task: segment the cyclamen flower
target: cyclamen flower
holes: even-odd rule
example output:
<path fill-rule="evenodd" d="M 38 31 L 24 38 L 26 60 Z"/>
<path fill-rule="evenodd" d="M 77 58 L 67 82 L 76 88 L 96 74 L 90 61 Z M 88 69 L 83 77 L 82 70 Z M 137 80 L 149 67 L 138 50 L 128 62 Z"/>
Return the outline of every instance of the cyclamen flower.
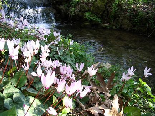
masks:
<path fill-rule="evenodd" d="M 60 72 L 62 75 L 66 75 L 67 77 L 71 77 L 72 76 L 73 68 L 72 70 L 70 66 L 61 66 L 60 68 Z"/>
<path fill-rule="evenodd" d="M 72 109 L 72 98 L 70 98 L 67 96 L 65 96 L 63 100 L 63 105 L 67 107 L 68 108 Z"/>
<path fill-rule="evenodd" d="M 4 49 L 5 42 L 4 38 L 0 38 L 0 51 L 3 51 Z"/>
<path fill-rule="evenodd" d="M 137 69 L 133 70 L 133 65 L 132 67 L 128 69 L 128 75 L 133 76 L 134 75 L 134 71 Z"/>
<path fill-rule="evenodd" d="M 68 86 L 66 83 L 66 88 L 65 89 L 66 93 L 70 96 L 75 92 L 76 92 L 77 88 L 76 82 L 74 82 L 70 84 L 72 85 Z"/>
<path fill-rule="evenodd" d="M 29 63 L 27 61 L 25 66 L 25 64 L 21 66 L 25 69 L 23 70 L 29 70 Z"/>
<path fill-rule="evenodd" d="M 74 41 L 72 39 L 70 42 L 70 45 L 73 45 Z"/>
<path fill-rule="evenodd" d="M 49 114 L 53 115 L 57 115 L 57 113 L 55 109 L 51 107 L 47 108 L 49 109 L 46 109 Z"/>
<path fill-rule="evenodd" d="M 56 60 L 52 62 L 52 66 L 53 68 L 60 67 L 62 64 L 58 61 L 60 60 Z"/>
<path fill-rule="evenodd" d="M 76 63 L 76 67 L 78 71 L 82 71 L 83 67 L 84 67 L 84 63 L 81 63 L 79 68 L 78 63 Z"/>
<path fill-rule="evenodd" d="M 121 80 L 122 81 L 126 81 L 130 79 L 132 77 L 127 74 L 123 73 Z"/>
<path fill-rule="evenodd" d="M 83 86 L 86 88 L 82 91 L 80 91 L 80 98 L 83 98 L 85 96 L 87 96 L 85 95 L 89 92 L 91 92 L 90 87 L 91 86 Z"/>
<path fill-rule="evenodd" d="M 58 87 L 56 88 L 58 92 L 60 92 L 64 90 L 66 82 L 65 80 L 57 80 Z"/>
<path fill-rule="evenodd" d="M 55 79 L 56 79 L 55 75 L 55 71 L 52 72 L 51 70 L 48 70 L 47 75 L 45 77 L 44 74 L 42 74 L 41 79 L 41 81 L 44 87 L 47 89 L 53 84 Z"/>
<path fill-rule="evenodd" d="M 93 67 L 93 65 L 90 67 L 88 67 L 88 72 L 90 76 L 91 76 L 95 75 L 98 69 L 95 70 Z"/>
<path fill-rule="evenodd" d="M 42 66 L 48 69 L 49 68 L 51 68 L 52 64 L 51 58 L 50 60 L 46 60 L 40 64 L 42 65 Z"/>
<path fill-rule="evenodd" d="M 147 77 L 150 75 L 151 75 L 153 74 L 148 72 L 152 69 L 151 68 L 147 69 L 147 66 L 144 70 L 144 76 Z"/>
<path fill-rule="evenodd" d="M 11 57 L 13 60 L 17 60 L 18 58 L 18 54 L 19 50 L 18 52 L 19 48 L 19 46 L 18 44 L 16 48 L 14 48 L 14 44 L 15 44 L 13 40 L 12 41 L 8 40 L 7 41 L 7 45 L 9 49 L 9 53 Z"/>
<path fill-rule="evenodd" d="M 74 82 L 76 87 L 78 88 L 76 88 L 77 92 L 82 91 L 83 87 L 81 83 L 81 80 L 80 80 L 76 82 Z"/>
<path fill-rule="evenodd" d="M 36 76 L 41 77 L 43 73 L 42 74 L 42 70 L 40 65 L 39 63 L 37 70 L 37 74 L 34 72 L 30 73 L 34 76 Z"/>
<path fill-rule="evenodd" d="M 15 25 L 14 21 L 10 20 L 9 19 L 8 24 L 12 27 L 16 26 Z"/>
<path fill-rule="evenodd" d="M 53 34 L 56 38 L 57 37 L 61 35 L 60 34 L 58 31 L 58 33 L 54 31 Z"/>
<path fill-rule="evenodd" d="M 49 54 L 50 50 L 48 49 L 48 45 L 44 45 L 46 46 L 41 46 L 42 55 L 41 53 L 40 58 L 40 59 L 43 63 L 46 59 L 46 58 Z"/>
<path fill-rule="evenodd" d="M 38 39 L 35 43 L 32 39 L 31 41 L 29 41 L 26 43 L 24 45 L 21 49 L 21 50 L 23 53 L 25 60 L 25 62 L 30 62 L 33 55 L 38 53 L 38 52 L 40 45 L 39 40 Z"/>

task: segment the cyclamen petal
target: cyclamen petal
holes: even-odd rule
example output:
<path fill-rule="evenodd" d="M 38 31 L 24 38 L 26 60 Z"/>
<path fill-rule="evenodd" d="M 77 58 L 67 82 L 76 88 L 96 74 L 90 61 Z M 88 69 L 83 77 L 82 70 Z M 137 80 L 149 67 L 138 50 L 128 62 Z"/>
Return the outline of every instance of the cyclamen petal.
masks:
<path fill-rule="evenodd" d="M 132 77 L 127 74 L 123 73 L 121 80 L 122 81 L 126 81 L 130 79 Z"/>
<path fill-rule="evenodd" d="M 5 42 L 4 38 L 0 38 L 0 50 L 1 52 L 4 48 Z"/>
<path fill-rule="evenodd" d="M 72 98 L 70 98 L 67 96 L 65 96 L 63 100 L 63 105 L 67 107 L 68 108 L 72 109 Z"/>
<path fill-rule="evenodd" d="M 39 63 L 39 65 L 37 69 L 37 74 L 40 78 L 42 74 L 42 72 L 41 67 Z"/>
<path fill-rule="evenodd" d="M 49 114 L 53 115 L 57 115 L 57 113 L 55 109 L 51 107 L 47 108 L 49 109 L 46 109 Z"/>
<path fill-rule="evenodd" d="M 60 92 L 64 90 L 66 82 L 65 80 L 57 80 L 58 87 L 56 88 L 58 92 Z"/>
<path fill-rule="evenodd" d="M 80 92 L 80 98 L 84 98 L 82 97 L 86 96 L 87 93 L 91 91 L 90 88 L 90 86 L 85 86 L 85 89 L 84 90 Z"/>
<path fill-rule="evenodd" d="M 95 70 L 93 67 L 93 65 L 90 67 L 88 67 L 88 72 L 90 76 L 91 76 L 95 75 L 98 69 Z"/>
<path fill-rule="evenodd" d="M 76 63 L 76 67 L 78 71 L 82 71 L 83 67 L 84 67 L 84 63 L 81 63 L 79 68 L 78 64 L 79 65 L 80 64 Z"/>
<path fill-rule="evenodd" d="M 32 72 L 31 75 L 35 76 L 39 76 L 34 72 Z"/>
<path fill-rule="evenodd" d="M 44 74 L 42 74 L 41 79 L 41 81 L 44 87 L 47 89 L 54 83 L 55 78 L 55 74 L 54 70 L 51 76 L 51 71 L 49 69 L 45 78 Z"/>
<path fill-rule="evenodd" d="M 77 90 L 76 82 L 74 82 L 70 84 L 72 85 L 68 86 L 66 83 L 66 88 L 65 89 L 66 93 L 70 96 Z"/>
<path fill-rule="evenodd" d="M 137 69 L 133 70 L 133 65 L 132 67 L 128 69 L 128 75 L 133 76 L 134 75 L 134 71 Z"/>

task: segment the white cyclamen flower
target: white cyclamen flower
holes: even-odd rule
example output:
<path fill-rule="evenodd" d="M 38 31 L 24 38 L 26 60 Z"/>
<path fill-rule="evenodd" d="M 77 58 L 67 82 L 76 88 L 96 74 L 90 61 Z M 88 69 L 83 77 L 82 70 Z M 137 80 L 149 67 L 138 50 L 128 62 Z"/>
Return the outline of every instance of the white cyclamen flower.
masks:
<path fill-rule="evenodd" d="M 147 66 L 144 70 L 144 76 L 147 77 L 150 75 L 152 75 L 152 73 L 149 73 L 149 72 L 151 68 L 148 68 L 147 70 Z"/>

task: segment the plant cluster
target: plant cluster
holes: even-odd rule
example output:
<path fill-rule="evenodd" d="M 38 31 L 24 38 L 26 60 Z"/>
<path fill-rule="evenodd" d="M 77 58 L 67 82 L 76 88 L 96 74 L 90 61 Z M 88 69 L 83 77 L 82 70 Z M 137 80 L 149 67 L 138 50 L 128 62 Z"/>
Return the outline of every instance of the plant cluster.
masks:
<path fill-rule="evenodd" d="M 134 31 L 137 32 L 144 33 L 149 36 L 151 36 L 154 30 L 155 25 L 154 18 L 154 8 L 153 1 L 145 0 L 130 0 L 126 1 L 122 0 L 115 0 L 115 3 L 114 1 L 110 11 L 109 17 L 110 21 L 109 23 L 115 28 L 122 28 L 128 30 Z"/>
<path fill-rule="evenodd" d="M 34 25 L 29 24 L 26 19 L 20 18 L 13 18 L 13 14 L 9 17 L 6 16 L 4 10 L 1 10 L 0 21 L 1 22 L 0 29 L 1 36 L 0 39 L 0 53 L 1 59 L 0 82 L 1 89 L 0 90 L 0 115 L 38 116 L 53 115 L 68 115 L 72 113 L 72 115 L 87 115 L 92 114 L 97 116 L 101 114 L 107 116 L 115 115 L 119 116 L 124 114 L 136 116 L 152 114 L 155 110 L 155 96 L 151 93 L 151 89 L 140 77 L 138 82 L 133 78 L 135 75 L 135 69 L 132 67 L 122 74 L 117 67 L 113 67 L 109 64 L 100 65 L 100 63 L 94 64 L 94 60 L 93 57 L 85 52 L 85 47 L 68 38 L 62 37 L 58 31 L 43 28 L 39 28 Z M 144 79 L 150 75 L 151 75 L 150 70 L 146 67 L 144 71 Z"/>
<path fill-rule="evenodd" d="M 15 35 L 21 36 L 22 35 L 27 35 L 27 38 L 18 39 L 12 38 L 12 36 L 5 34 L 0 38 L 1 48 L 0 47 L 2 59 L 1 66 L 2 68 L 1 75 L 1 81 L 0 79 L 1 87 L 1 97 L 2 101 L 1 105 L 2 107 L 1 112 L 9 108 L 9 110 L 0 114 L 5 115 L 9 115 L 10 113 L 14 113 L 18 115 L 37 115 L 50 114 L 57 115 L 58 111 L 62 114 L 68 113 L 73 108 L 72 103 L 72 99 L 78 97 L 82 98 L 89 92 L 91 91 L 89 85 L 82 85 L 80 74 L 76 75 L 76 73 L 80 73 L 84 67 L 90 65 L 93 60 L 90 55 L 86 54 L 83 46 L 81 46 L 77 43 L 72 40 L 68 39 L 64 39 L 58 32 L 52 31 L 52 33 L 49 29 L 41 28 L 37 28 L 29 24 L 26 19 L 20 18 L 13 19 L 13 13 L 11 17 L 7 18 L 3 10 L 1 10 L 1 20 L 0 20 L 3 24 L 1 26 L 1 33 L 6 31 L 7 28 L 9 32 L 10 31 L 14 30 Z M 89 63 L 80 63 L 83 62 L 87 62 L 89 58 Z M 57 107 L 57 111 L 53 109 Z M 76 61 L 75 66 L 73 63 Z M 61 107 L 58 107 L 60 103 Z M 94 69 L 90 70 L 89 72 Z"/>
<path fill-rule="evenodd" d="M 150 0 L 70 0 L 58 5 L 59 10 L 62 10 L 62 14 L 64 14 L 60 16 L 68 16 L 68 18 L 70 18 L 74 21 L 79 21 L 84 22 L 86 21 L 93 25 L 93 24 L 98 25 L 102 27 L 112 28 L 116 29 L 119 28 L 130 31 L 136 32 L 147 35 L 149 37 L 154 34 L 155 23 L 154 18 L 154 2 Z M 60 0 L 56 0 L 54 1 L 58 1 Z M 55 6 L 52 7 L 55 8 Z M 54 14 L 57 15 L 57 14 L 58 13 Z"/>

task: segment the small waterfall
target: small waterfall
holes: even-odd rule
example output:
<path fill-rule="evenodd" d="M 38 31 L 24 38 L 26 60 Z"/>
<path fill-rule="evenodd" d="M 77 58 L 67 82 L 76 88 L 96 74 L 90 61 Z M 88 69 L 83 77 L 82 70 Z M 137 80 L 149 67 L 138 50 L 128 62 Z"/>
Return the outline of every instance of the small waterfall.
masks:
<path fill-rule="evenodd" d="M 10 15 L 14 17 L 22 17 L 28 21 L 29 23 L 34 24 L 40 27 L 44 26 L 46 28 L 50 28 L 54 26 L 55 26 L 55 22 L 54 13 L 53 15 L 54 9 L 53 11 L 52 7 L 47 7 L 43 5 L 46 4 L 47 4 L 47 0 L 9 0 L 8 3 L 10 5 L 4 5 L 4 9 L 7 15 L 10 16 Z"/>

